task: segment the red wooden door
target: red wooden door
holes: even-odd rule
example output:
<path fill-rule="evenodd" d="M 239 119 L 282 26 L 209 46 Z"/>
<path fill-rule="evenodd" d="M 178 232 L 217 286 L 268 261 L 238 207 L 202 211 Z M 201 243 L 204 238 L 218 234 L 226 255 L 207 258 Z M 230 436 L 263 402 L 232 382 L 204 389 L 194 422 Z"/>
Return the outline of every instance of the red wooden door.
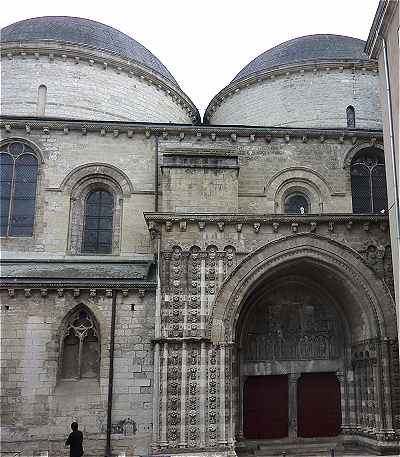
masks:
<path fill-rule="evenodd" d="M 254 376 L 247 379 L 244 386 L 243 407 L 243 426 L 244 436 L 249 439 L 257 439 L 280 438 L 288 436 L 288 377 L 285 375 L 277 375 L 275 376 Z"/>
<path fill-rule="evenodd" d="M 297 388 L 298 398 L 298 436 L 305 437 L 313 437 L 336 436 L 340 433 L 341 419 L 340 386 L 337 378 L 334 373 L 312 373 L 308 374 L 303 374 L 299 379 Z"/>

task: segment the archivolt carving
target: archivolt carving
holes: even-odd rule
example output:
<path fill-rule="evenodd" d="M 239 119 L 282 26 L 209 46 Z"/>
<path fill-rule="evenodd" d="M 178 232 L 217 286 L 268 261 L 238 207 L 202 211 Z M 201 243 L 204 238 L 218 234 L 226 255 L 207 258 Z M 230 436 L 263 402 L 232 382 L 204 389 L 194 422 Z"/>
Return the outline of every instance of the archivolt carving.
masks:
<path fill-rule="evenodd" d="M 78 184 L 82 180 L 88 177 L 106 177 L 114 181 L 121 188 L 123 195 L 129 195 L 134 191 L 132 183 L 127 175 L 116 167 L 109 164 L 101 163 L 93 163 L 79 166 L 73 170 L 65 177 L 60 186 L 61 191 L 71 192 Z"/>
<path fill-rule="evenodd" d="M 214 342 L 219 342 L 221 337 L 225 332 L 225 339 L 230 342 L 234 335 L 237 321 L 241 306 L 252 285 L 256 283 L 261 277 L 270 272 L 276 267 L 292 260 L 305 258 L 309 259 L 325 268 L 335 271 L 346 281 L 353 290 L 357 290 L 357 302 L 364 307 L 364 311 L 370 326 L 370 332 L 382 335 L 396 333 L 394 320 L 395 312 L 393 300 L 387 289 L 378 277 L 367 265 L 366 261 L 352 249 L 333 240 L 313 234 L 290 235 L 279 240 L 275 240 L 260 248 L 248 256 L 230 273 L 219 291 L 210 314 L 210 321 L 209 334 Z"/>
<path fill-rule="evenodd" d="M 342 167 L 345 169 L 350 167 L 353 157 L 360 151 L 364 149 L 373 147 L 382 150 L 382 154 L 384 149 L 383 145 L 380 144 L 362 143 L 351 147 L 344 157 L 343 163 Z"/>

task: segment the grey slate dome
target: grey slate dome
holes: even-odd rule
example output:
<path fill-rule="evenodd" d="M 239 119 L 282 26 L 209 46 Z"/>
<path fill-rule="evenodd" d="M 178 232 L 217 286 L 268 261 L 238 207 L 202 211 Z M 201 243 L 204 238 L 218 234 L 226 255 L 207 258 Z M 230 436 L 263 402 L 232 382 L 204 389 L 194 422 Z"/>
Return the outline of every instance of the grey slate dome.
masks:
<path fill-rule="evenodd" d="M 364 53 L 365 41 L 351 37 L 329 34 L 317 34 L 296 38 L 280 44 L 258 56 L 241 70 L 233 80 L 232 82 L 238 81 L 258 72 L 289 65 L 296 64 L 326 61 L 369 61 L 368 56 Z"/>
<path fill-rule="evenodd" d="M 1 42 L 22 42 L 40 40 L 45 40 L 69 43 L 78 44 L 110 52 L 141 64 L 158 73 L 174 84 L 178 86 L 176 81 L 164 65 L 145 47 L 127 35 L 109 26 L 95 21 L 77 17 L 59 16 L 45 16 L 20 21 L 5 27 L 0 31 L 1 35 Z"/>

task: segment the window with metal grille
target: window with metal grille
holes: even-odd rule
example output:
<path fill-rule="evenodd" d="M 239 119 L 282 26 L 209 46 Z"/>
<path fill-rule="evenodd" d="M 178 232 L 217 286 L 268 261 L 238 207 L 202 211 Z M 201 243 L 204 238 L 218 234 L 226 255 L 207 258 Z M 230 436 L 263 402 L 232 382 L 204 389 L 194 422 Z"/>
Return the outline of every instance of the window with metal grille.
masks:
<path fill-rule="evenodd" d="M 69 319 L 65 328 L 62 340 L 62 352 L 60 372 L 62 379 L 97 378 L 99 373 L 99 346 L 97 326 L 94 319 L 86 309 L 81 308 L 74 313 Z"/>
<path fill-rule="evenodd" d="M 309 212 L 309 206 L 308 202 L 306 198 L 303 194 L 299 193 L 292 193 L 286 197 L 284 207 L 285 205 L 285 213 L 306 214 Z"/>
<path fill-rule="evenodd" d="M 347 107 L 346 111 L 347 123 L 347 127 L 350 128 L 355 128 L 355 111 L 354 107 L 350 105 L 350 106 Z"/>
<path fill-rule="evenodd" d="M 353 210 L 354 213 L 382 213 L 386 212 L 388 204 L 387 197 L 385 167 L 383 155 L 381 151 L 375 148 L 366 148 L 359 152 L 353 159 L 351 165 L 351 182 Z"/>
<path fill-rule="evenodd" d="M 22 142 L 12 142 L 3 146 L 0 150 L 0 236 L 32 236 L 33 232 L 35 211 L 37 179 L 38 171 L 38 161 L 32 149 Z"/>
<path fill-rule="evenodd" d="M 83 241 L 82 252 L 91 253 L 97 253 L 108 254 L 112 252 L 113 217 L 114 203 L 114 199 L 112 194 L 105 190 L 96 190 L 89 193 L 86 200 L 85 209 L 85 219 L 83 235 Z"/>

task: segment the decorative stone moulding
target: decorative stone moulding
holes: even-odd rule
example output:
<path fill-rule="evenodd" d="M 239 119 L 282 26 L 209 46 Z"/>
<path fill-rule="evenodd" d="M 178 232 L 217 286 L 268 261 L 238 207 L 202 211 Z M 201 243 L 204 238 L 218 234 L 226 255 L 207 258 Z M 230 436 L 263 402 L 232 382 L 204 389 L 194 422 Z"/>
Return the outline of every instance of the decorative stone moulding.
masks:
<path fill-rule="evenodd" d="M 74 131 L 78 132 L 82 135 L 96 134 L 102 136 L 110 135 L 115 138 L 125 135 L 129 138 L 133 138 L 135 134 L 143 134 L 148 140 L 153 136 L 158 136 L 163 141 L 182 141 L 190 136 L 198 140 L 208 136 L 213 142 L 219 140 L 225 141 L 229 139 L 231 143 L 237 144 L 239 136 L 241 138 L 240 145 L 245 142 L 252 143 L 258 140 L 268 143 L 275 142 L 291 142 L 295 141 L 308 142 L 315 141 L 346 143 L 354 145 L 358 142 L 377 143 L 383 143 L 383 134 L 374 130 L 354 130 L 350 132 L 346 129 L 294 128 L 283 128 L 245 127 L 241 126 L 235 128 L 231 127 L 204 125 L 199 132 L 199 126 L 152 123 L 151 125 L 140 123 L 96 121 L 62 120 L 33 120 L 29 118 L 13 118 L 9 116 L 3 116 L 0 120 L 0 128 L 5 130 L 7 134 L 11 134 L 14 130 L 22 130 L 29 135 L 34 130 L 41 130 L 44 135 L 51 135 L 52 131 L 60 131 L 67 135 Z M 231 140 L 234 134 L 235 141 Z"/>
<path fill-rule="evenodd" d="M 77 45 L 67 44 L 51 47 L 42 41 L 30 44 L 25 44 L 22 51 L 19 43 L 9 43 L 1 45 L 1 55 L 7 57 L 9 61 L 17 58 L 26 59 L 30 57 L 39 60 L 41 56 L 47 56 L 50 63 L 58 59 L 65 63 L 69 58 L 76 64 L 86 63 L 90 66 L 98 65 L 103 70 L 113 69 L 118 74 L 125 74 L 130 78 L 135 77 L 143 81 L 161 91 L 184 109 L 195 124 L 201 123 L 201 119 L 196 107 L 190 99 L 178 87 L 173 85 L 161 75 L 140 64 L 120 57 L 109 52 L 101 52 L 101 55 L 89 47 L 83 48 Z"/>
<path fill-rule="evenodd" d="M 169 232 L 170 224 L 178 223 L 181 231 L 191 231 L 196 226 L 196 230 L 201 230 L 213 226 L 213 229 L 222 232 L 231 224 L 239 234 L 243 229 L 246 224 L 256 234 L 260 232 L 263 226 L 270 226 L 274 233 L 282 232 L 286 231 L 293 234 L 309 232 L 311 233 L 322 232 L 329 234 L 334 233 L 340 225 L 350 230 L 357 226 L 364 231 L 371 231 L 373 226 L 378 227 L 381 232 L 386 230 L 388 222 L 388 215 L 355 215 L 347 214 L 301 215 L 297 216 L 287 215 L 269 215 L 262 217 L 258 215 L 253 216 L 241 214 L 226 214 L 200 215 L 190 214 L 186 215 L 171 213 L 144 213 L 145 219 L 149 229 L 150 233 L 155 231 L 159 237 L 162 226 Z"/>
<path fill-rule="evenodd" d="M 369 71 L 372 75 L 376 75 L 378 71 L 377 63 L 372 61 L 368 64 L 355 62 L 340 63 L 336 62 L 307 63 L 296 65 L 292 65 L 269 69 L 234 82 L 230 84 L 220 91 L 211 101 L 205 112 L 204 117 L 205 122 L 209 121 L 216 110 L 225 100 L 239 93 L 241 89 L 254 85 L 258 85 L 262 84 L 267 80 L 281 77 L 286 78 L 298 75 L 302 76 L 307 72 L 317 73 L 322 72 L 329 73 L 336 70 L 342 73 L 346 70 L 354 72 L 358 71 L 363 74 Z"/>

